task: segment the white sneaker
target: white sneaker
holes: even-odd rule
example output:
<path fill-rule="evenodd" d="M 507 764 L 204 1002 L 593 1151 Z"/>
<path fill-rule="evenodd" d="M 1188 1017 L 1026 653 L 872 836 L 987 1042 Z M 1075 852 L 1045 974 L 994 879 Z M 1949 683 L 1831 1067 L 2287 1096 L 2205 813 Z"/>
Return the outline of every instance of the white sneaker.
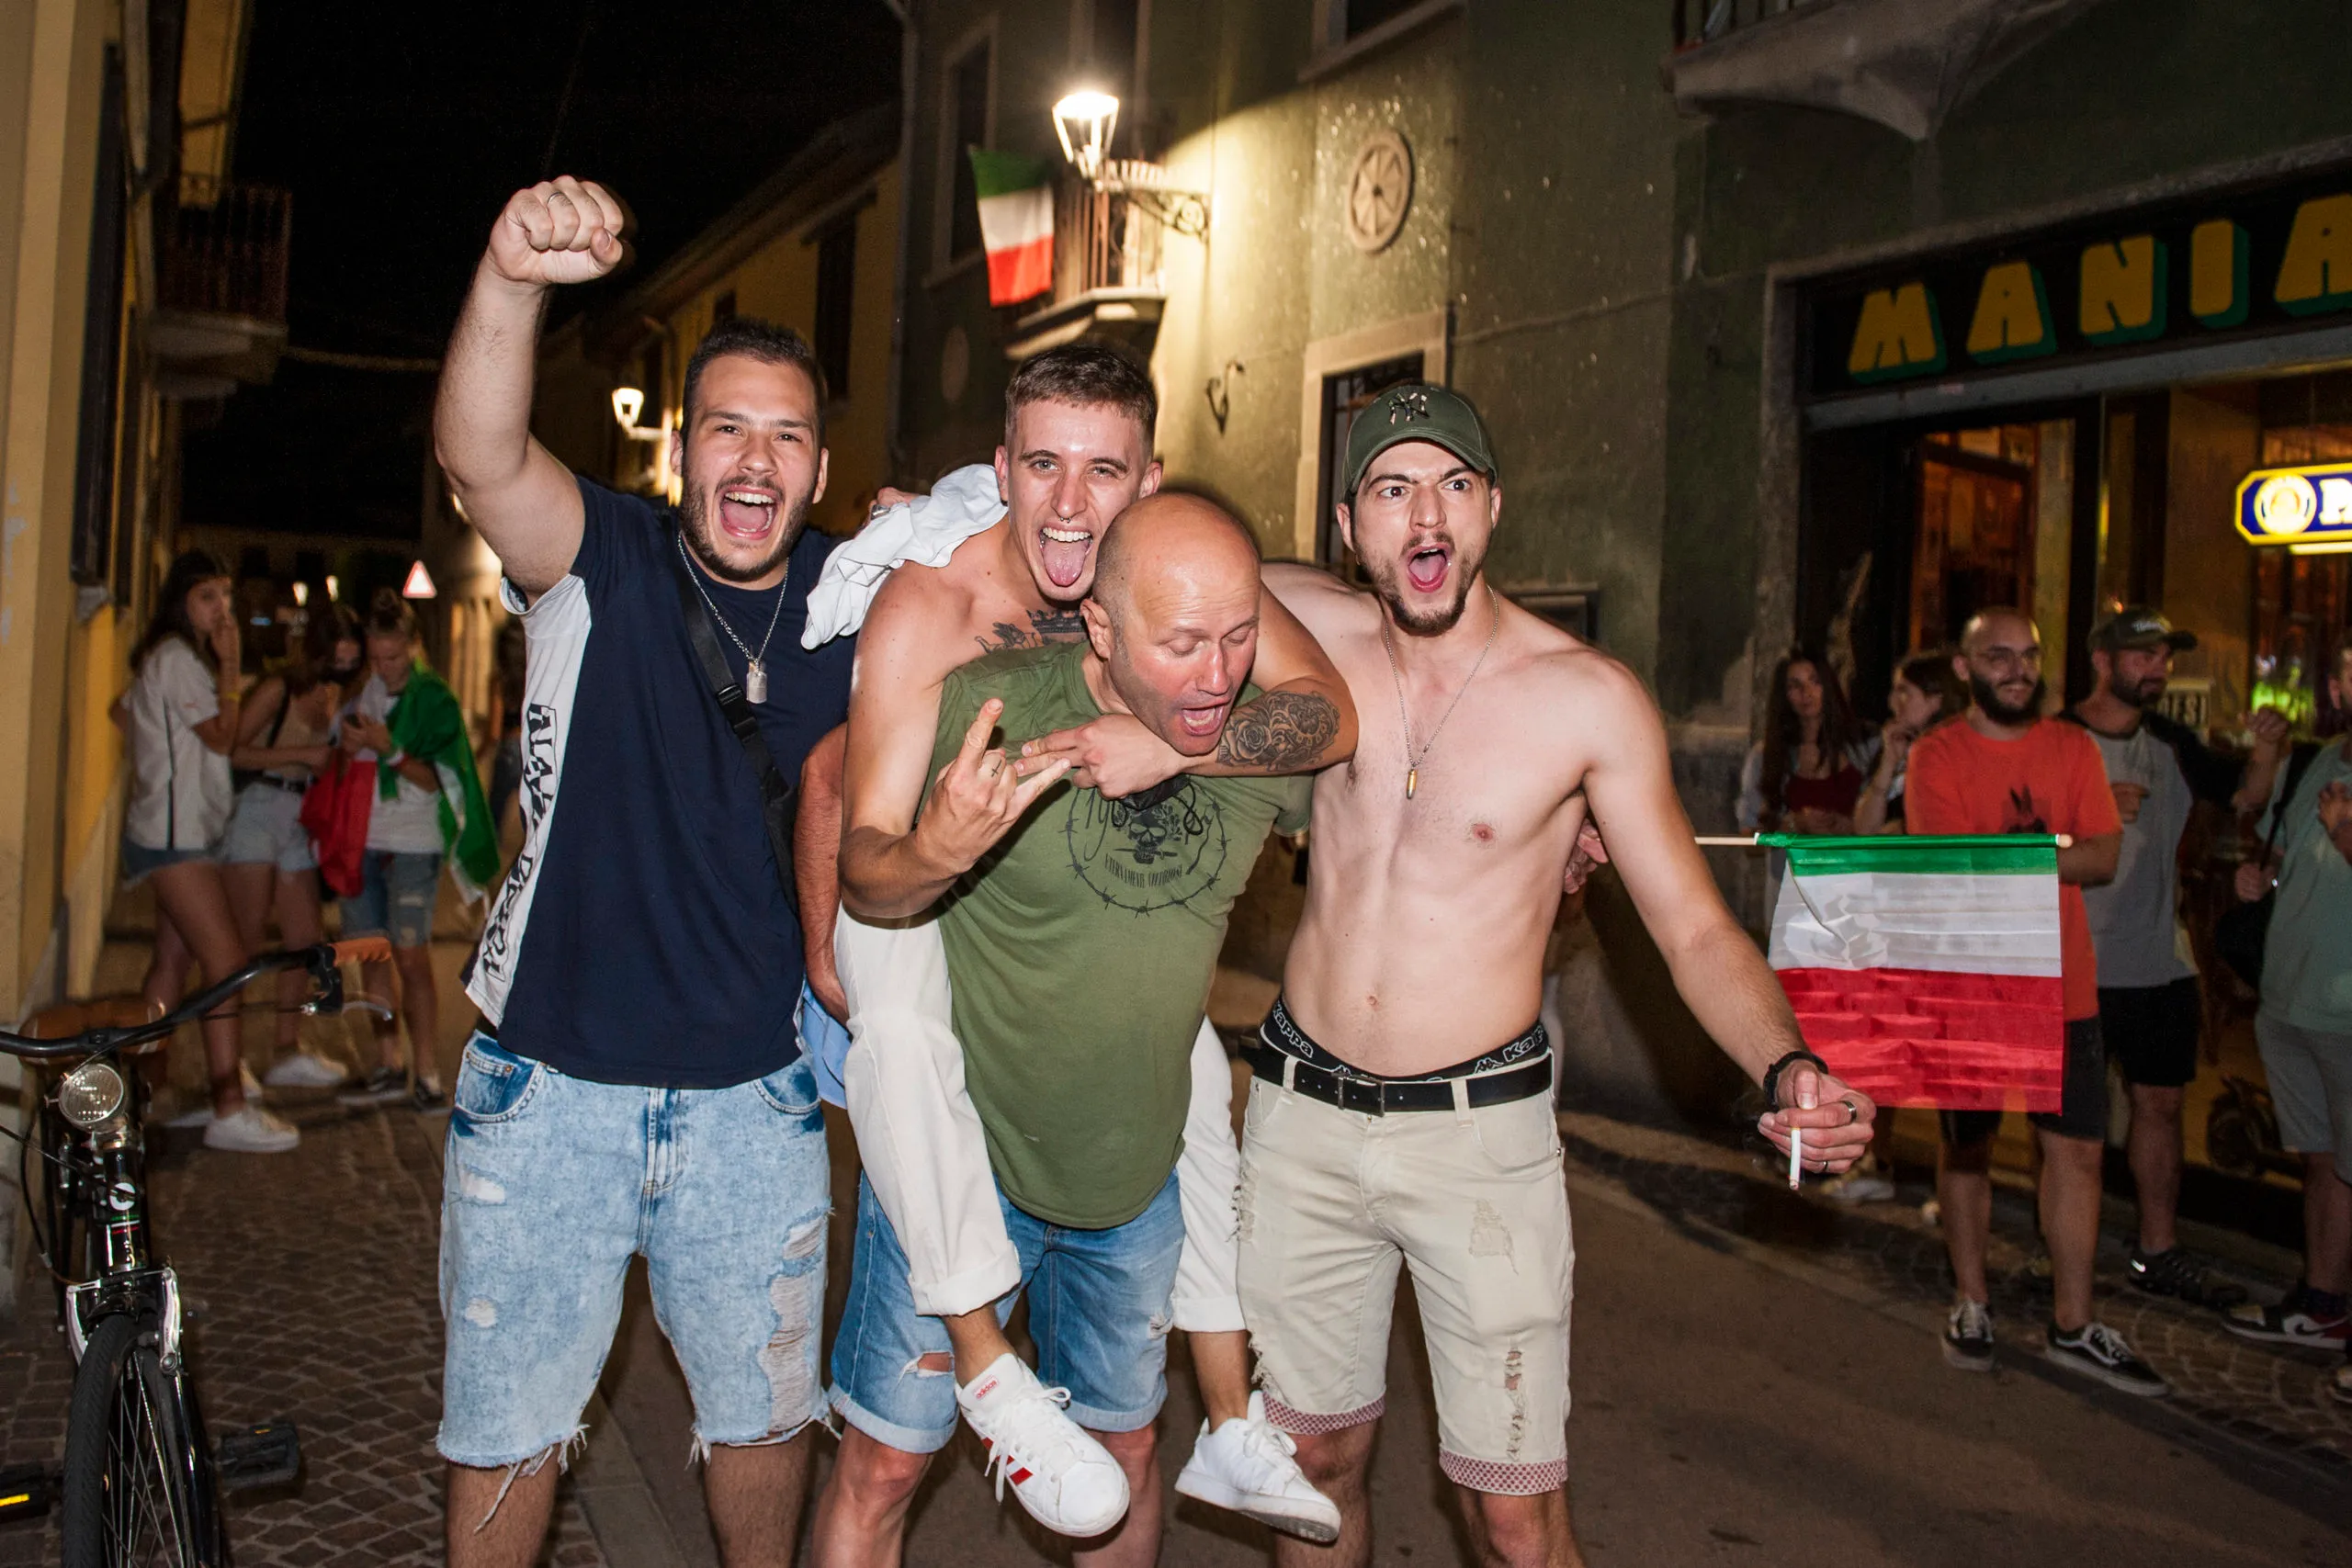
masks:
<path fill-rule="evenodd" d="M 209 1148 L 235 1152 L 275 1153 L 290 1151 L 300 1143 L 300 1132 L 250 1101 L 231 1115 L 214 1118 L 205 1128 L 204 1144 Z"/>
<path fill-rule="evenodd" d="M 163 1125 L 173 1130 L 189 1130 L 209 1127 L 215 1118 L 209 1099 L 199 1099 L 192 1103 L 191 1108 L 164 1121 Z"/>
<path fill-rule="evenodd" d="M 1042 1525 L 1062 1535 L 1082 1539 L 1101 1535 L 1115 1526 L 1129 1507 L 1126 1476 L 1108 1452 L 1065 1415 L 1069 1390 L 1044 1388 L 1029 1367 L 1010 1352 L 1001 1356 L 968 1385 L 956 1389 L 958 1408 L 986 1447 L 1000 1501 L 1009 1480 L 1022 1506 Z"/>
<path fill-rule="evenodd" d="M 263 1082 L 267 1088 L 316 1089 L 334 1088 L 346 1081 L 351 1076 L 348 1071 L 320 1055 L 307 1050 L 297 1050 L 274 1064 L 264 1076 Z"/>
<path fill-rule="evenodd" d="M 1252 1392 L 1246 1418 L 1229 1419 L 1212 1431 L 1204 1420 L 1193 1452 L 1174 1484 L 1180 1494 L 1240 1514 L 1317 1544 L 1329 1545 L 1338 1539 L 1341 1524 L 1339 1508 L 1308 1482 L 1295 1459 L 1295 1444 L 1290 1436 L 1273 1427 L 1265 1416 L 1262 1394 Z"/>

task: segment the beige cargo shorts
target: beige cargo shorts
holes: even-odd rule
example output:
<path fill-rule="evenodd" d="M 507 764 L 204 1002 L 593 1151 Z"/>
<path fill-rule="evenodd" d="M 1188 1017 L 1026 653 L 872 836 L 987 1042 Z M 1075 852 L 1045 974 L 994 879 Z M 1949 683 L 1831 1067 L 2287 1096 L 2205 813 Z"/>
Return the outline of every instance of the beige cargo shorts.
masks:
<path fill-rule="evenodd" d="M 1339 1108 L 1261 1078 L 1252 1080 L 1246 1116 L 1239 1201 L 1239 1291 L 1272 1422 L 1293 1434 L 1321 1434 L 1375 1420 L 1384 1412 L 1390 1325 L 1400 1262 L 1410 1269 L 1433 1376 L 1442 1472 L 1459 1485 L 1497 1495 L 1539 1495 L 1565 1484 L 1573 1245 L 1554 1108 L 1548 1095 L 1473 1109 L 1458 1089 L 1455 1109 L 1374 1115 Z"/>

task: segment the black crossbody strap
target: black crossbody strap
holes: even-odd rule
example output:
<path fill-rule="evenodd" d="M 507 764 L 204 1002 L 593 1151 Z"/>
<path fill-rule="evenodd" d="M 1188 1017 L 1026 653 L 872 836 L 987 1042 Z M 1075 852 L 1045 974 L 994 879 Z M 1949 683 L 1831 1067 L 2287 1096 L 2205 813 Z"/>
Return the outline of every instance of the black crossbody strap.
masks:
<path fill-rule="evenodd" d="M 760 731 L 757 717 L 726 660 L 715 627 L 682 553 L 673 547 L 669 552 L 686 629 L 709 689 L 750 761 L 762 791 L 764 824 L 785 899 L 797 919 L 798 908 L 792 842 L 797 807 L 797 782 L 786 779 L 776 764 Z"/>

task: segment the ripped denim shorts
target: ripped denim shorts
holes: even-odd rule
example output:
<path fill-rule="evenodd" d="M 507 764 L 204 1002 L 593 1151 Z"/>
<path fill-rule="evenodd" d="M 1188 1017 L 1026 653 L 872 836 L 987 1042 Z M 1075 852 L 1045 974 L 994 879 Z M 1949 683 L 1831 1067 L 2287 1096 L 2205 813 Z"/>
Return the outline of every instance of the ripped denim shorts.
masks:
<path fill-rule="evenodd" d="M 1083 1428 L 1099 1432 L 1131 1432 L 1151 1425 L 1164 1402 L 1167 1337 L 1184 1223 L 1174 1172 L 1142 1214 L 1122 1225 L 1096 1231 L 1057 1225 L 1029 1214 L 998 1193 L 1008 1234 L 1019 1257 L 1021 1285 L 997 1305 L 1001 1321 L 1025 1294 L 1039 1380 L 1069 1391 L 1069 1417 Z M 951 1345 L 942 1319 L 915 1312 L 907 1258 L 869 1184 L 861 1177 L 856 1246 L 847 1300 L 831 1357 L 832 1406 L 851 1425 L 904 1453 L 934 1453 L 952 1438 L 958 1416 L 952 1375 L 944 1370 Z"/>
<path fill-rule="evenodd" d="M 718 1090 L 610 1085 L 566 1076 L 475 1033 L 468 1043 L 454 1090 L 444 1182 L 439 1289 L 447 1329 L 441 1456 L 456 1463 L 490 1470 L 538 1462 L 575 1437 L 617 1327 L 630 1258 L 645 1257 L 656 1315 L 684 1370 L 695 1407 L 695 1450 L 783 1441 L 823 1411 L 820 1360 L 830 1173 L 814 1076 L 804 1055 L 761 1079 Z"/>

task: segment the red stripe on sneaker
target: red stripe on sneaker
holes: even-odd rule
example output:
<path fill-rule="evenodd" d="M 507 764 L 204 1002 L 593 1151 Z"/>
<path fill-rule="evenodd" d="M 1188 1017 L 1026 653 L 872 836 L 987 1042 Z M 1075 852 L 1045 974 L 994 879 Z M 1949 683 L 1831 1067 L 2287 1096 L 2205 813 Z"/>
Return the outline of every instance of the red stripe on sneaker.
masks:
<path fill-rule="evenodd" d="M 1025 1468 L 1013 1471 L 1010 1478 L 1015 1485 L 1024 1484 L 1032 1478 L 1032 1472 Z"/>

